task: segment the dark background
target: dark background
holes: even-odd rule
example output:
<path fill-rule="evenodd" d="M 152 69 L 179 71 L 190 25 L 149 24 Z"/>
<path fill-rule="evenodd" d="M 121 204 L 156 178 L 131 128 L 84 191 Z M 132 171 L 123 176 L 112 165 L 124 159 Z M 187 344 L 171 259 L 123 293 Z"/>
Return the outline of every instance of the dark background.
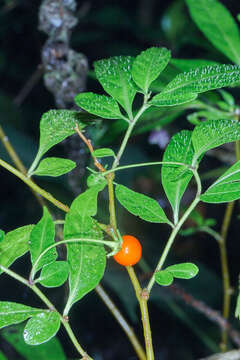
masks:
<path fill-rule="evenodd" d="M 230 62 L 213 47 L 197 28 L 190 17 L 183 1 L 167 1 L 141 0 L 139 1 L 78 1 L 79 23 L 73 30 L 70 47 L 86 55 L 91 71 L 93 61 L 115 55 L 136 55 L 141 51 L 151 46 L 164 46 L 171 49 L 173 58 L 199 58 L 228 63 Z M 16 99 L 28 80 L 36 71 L 41 62 L 41 49 L 46 40 L 46 36 L 38 30 L 38 11 L 41 1 L 5 1 L 0 3 L 0 76 L 1 80 L 0 93 L 0 123 L 26 166 L 30 165 L 37 150 L 39 122 L 42 114 L 48 110 L 56 107 L 53 96 L 45 87 L 41 77 L 21 103 L 16 106 Z M 220 339 L 220 330 L 215 324 L 174 296 L 172 292 L 159 288 L 154 291 L 150 307 L 150 316 L 152 320 L 153 343 L 156 350 L 156 359 L 196 359 L 218 350 Z M 72 309 L 73 328 L 94 359 L 137 359 L 125 336 L 93 291 Z M 221 279 L 218 247 L 214 240 L 204 234 L 198 234 L 191 237 L 180 237 L 169 258 L 169 263 L 192 260 L 202 268 L 198 279 L 179 283 L 184 289 L 216 310 L 221 310 Z M 6 232 L 23 225 L 37 222 L 41 216 L 41 209 L 29 190 L 22 182 L 3 169 L 0 169 L 0 228 Z M 152 268 L 168 236 L 168 229 L 163 225 L 147 224 L 124 212 L 121 208 L 117 209 L 122 232 L 136 234 L 143 242 L 144 256 Z M 131 285 L 124 271 L 111 261 L 103 283 L 125 315 L 133 325 L 140 338 L 142 337 L 137 305 L 133 299 Z M 166 212 L 170 211 L 159 184 L 160 176 L 159 170 L 135 170 L 121 175 L 118 180 L 136 190 L 161 200 Z M 122 161 L 127 163 L 160 160 L 164 151 L 157 146 L 149 143 L 149 131 L 132 138 Z M 234 309 L 239 268 L 239 233 L 238 206 L 236 206 L 229 235 L 228 248 L 232 284 L 235 290 L 232 314 Z M 39 303 L 29 291 L 14 281 L 2 275 L 1 282 L 1 299 L 35 305 Z M 69 185 L 68 177 L 55 180 L 49 178 L 38 180 L 39 185 L 51 192 L 63 202 L 71 204 L 73 197 L 73 190 Z M 202 204 L 199 210 L 204 216 L 213 217 L 217 220 L 216 230 L 220 229 L 225 207 L 224 203 L 218 206 Z M 169 135 L 183 128 L 192 128 L 184 115 L 165 127 Z M 60 336 L 65 352 L 70 359 L 77 356 L 62 330 Z M 204 172 L 223 165 L 220 160 L 209 158 L 203 165 Z M 15 263 L 14 269 L 25 275 L 29 259 L 25 257 Z M 90 73 L 86 86 L 88 91 L 102 91 Z M 240 10 L 238 1 L 226 1 L 222 1 L 235 16 Z M 12 359 L 19 359 L 3 339 L 0 339 L 0 347 Z M 51 290 L 49 295 L 61 307 L 61 297 L 58 290 Z M 66 145 L 57 147 L 52 154 L 66 155 Z M 79 156 L 83 156 L 83 165 L 89 163 L 88 155 L 79 151 Z M 100 216 L 106 216 L 105 201 L 102 197 L 103 206 L 99 211 Z M 116 149 L 119 141 L 119 137 L 111 139 L 110 144 Z M 0 144 L 0 157 L 9 158 Z M 81 189 L 85 189 L 85 174 L 80 180 Z M 97 139 L 94 144 L 101 147 L 101 139 Z M 191 199 L 192 193 L 186 195 L 186 203 Z M 239 328 L 238 322 L 231 317 L 231 321 Z M 60 216 L 60 211 L 54 210 L 56 218 Z M 110 126 L 105 123 L 99 126 Z"/>

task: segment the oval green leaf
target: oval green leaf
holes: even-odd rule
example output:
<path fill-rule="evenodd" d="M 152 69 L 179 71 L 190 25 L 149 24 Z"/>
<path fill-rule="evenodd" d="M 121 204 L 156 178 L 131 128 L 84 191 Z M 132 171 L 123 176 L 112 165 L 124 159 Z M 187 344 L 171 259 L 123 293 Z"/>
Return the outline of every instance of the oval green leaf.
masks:
<path fill-rule="evenodd" d="M 147 93 L 150 85 L 157 78 L 167 65 L 170 59 L 171 55 L 170 51 L 166 48 L 162 48 L 152 47 L 144 51 L 139 55 L 135 58 L 132 67 L 132 71 L 131 71 L 133 79 L 138 86 L 142 89 L 144 93 Z"/>
<path fill-rule="evenodd" d="M 13 324 L 16 324 L 21 322 L 35 315 L 43 312 L 44 310 L 31 307 L 21 304 L 13 302 L 0 301 L 0 328 Z"/>
<path fill-rule="evenodd" d="M 166 93 L 161 92 L 161 93 L 154 96 L 149 103 L 153 105 L 158 107 L 173 106 L 184 104 L 192 101 L 196 99 L 198 95 L 195 93 L 188 92 L 186 93 L 182 91 L 174 91 L 176 92 Z"/>
<path fill-rule="evenodd" d="M 50 148 L 59 143 L 69 136 L 75 133 L 76 124 L 78 124 L 81 131 L 86 125 L 79 120 L 81 116 L 78 112 L 70 110 L 50 110 L 43 115 L 40 122 L 40 139 L 38 152 L 34 161 L 29 169 L 28 174 L 31 175 L 37 166 L 40 159 Z"/>
<path fill-rule="evenodd" d="M 192 177 L 192 172 L 188 170 L 183 166 L 163 165 L 162 168 L 161 179 L 162 177 L 162 184 L 168 199 L 172 207 L 174 216 L 174 220 L 175 224 L 178 221 L 179 207 L 181 199 Z M 182 130 L 182 131 L 174 135 L 171 139 L 167 147 L 164 152 L 163 161 L 174 162 L 180 162 L 191 166 L 193 158 L 194 151 L 191 138 L 192 136 L 192 132 L 187 130 Z"/>
<path fill-rule="evenodd" d="M 7 233 L 4 238 L 0 243 L 0 265 L 2 265 L 7 268 L 16 260 L 27 252 L 29 251 L 29 242 L 31 231 L 33 230 L 34 226 L 35 225 L 28 225 L 21 227 Z M 0 275 L 2 273 L 1 269 L 0 271 Z"/>
<path fill-rule="evenodd" d="M 113 150 L 109 148 L 101 148 L 99 149 L 95 149 L 97 150 L 93 151 L 92 156 L 100 158 L 107 157 L 115 157 L 115 154 Z"/>
<path fill-rule="evenodd" d="M 166 268 L 165 270 L 169 272 L 174 278 L 185 279 L 190 279 L 194 277 L 198 274 L 199 269 L 198 268 L 195 264 L 191 263 L 180 263 L 182 264 L 178 264 L 172 265 Z"/>
<path fill-rule="evenodd" d="M 30 238 L 30 251 L 32 264 L 34 265 L 36 261 L 40 255 L 45 249 L 54 244 L 55 230 L 54 222 L 48 210 L 45 206 L 43 210 L 43 215 L 40 221 L 36 224 L 31 233 Z M 57 257 L 56 247 L 51 249 L 44 255 L 42 257 L 38 263 L 37 267 L 35 268 L 35 272 L 45 265 L 55 261 Z"/>
<path fill-rule="evenodd" d="M 225 120 L 220 119 L 218 120 L 212 120 L 206 121 L 199 125 L 194 128 L 192 136 L 192 140 L 195 153 L 193 161 L 193 164 L 195 164 L 196 160 L 203 154 L 207 151 L 214 148 L 227 143 L 239 140 L 240 138 L 240 123 L 235 120 Z"/>
<path fill-rule="evenodd" d="M 210 42 L 219 50 L 232 61 L 240 65 L 240 36 L 238 27 L 234 19 L 231 14 L 220 1 L 216 0 L 185 0 L 189 8 L 191 16 L 196 23 L 199 28 L 205 35 Z"/>
<path fill-rule="evenodd" d="M 38 345 L 46 342 L 56 335 L 60 327 L 60 316 L 57 312 L 53 311 L 47 311 L 38 314 L 30 319 L 27 323 L 24 330 L 23 336 L 25 342 L 29 345 Z"/>
<path fill-rule="evenodd" d="M 160 205 L 159 205 L 157 201 L 147 196 L 134 191 L 129 189 L 122 185 L 116 185 L 116 197 L 123 207 L 136 216 L 138 216 L 143 220 L 155 223 L 166 223 L 171 224 Z"/>
<path fill-rule="evenodd" d="M 219 203 L 228 202 L 236 200 L 240 198 L 240 160 L 231 167 L 218 179 L 207 189 L 205 193 L 201 195 L 200 199 L 205 202 L 210 203 Z"/>
<path fill-rule="evenodd" d="M 130 56 L 117 56 L 107 59 L 103 59 L 95 62 L 94 67 L 97 78 L 106 92 L 119 102 L 126 111 L 130 119 L 132 115 L 132 103 L 135 96 L 137 90 L 135 84 L 132 79 L 131 70 L 134 58 Z"/>
<path fill-rule="evenodd" d="M 36 282 L 40 282 L 40 284 L 46 287 L 58 287 L 65 283 L 68 277 L 69 271 L 69 266 L 67 262 L 65 261 L 58 261 L 45 265 L 42 269 L 40 277 L 36 280 Z"/>
<path fill-rule="evenodd" d="M 76 163 L 71 160 L 67 159 L 53 157 L 49 157 L 42 160 L 37 168 L 32 174 L 32 175 L 45 176 L 57 177 L 67 173 L 74 169 L 76 167 Z"/>
<path fill-rule="evenodd" d="M 172 284 L 174 279 L 172 274 L 169 272 L 165 270 L 162 270 L 155 273 L 155 281 L 160 285 L 164 286 L 168 286 Z"/>
<path fill-rule="evenodd" d="M 123 118 L 123 116 L 120 111 L 118 104 L 113 98 L 104 95 L 100 95 L 90 92 L 86 92 L 88 93 L 81 93 L 76 96 L 75 99 L 76 104 L 80 107 L 88 112 L 96 115 L 103 118 L 108 119 L 119 119 Z"/>

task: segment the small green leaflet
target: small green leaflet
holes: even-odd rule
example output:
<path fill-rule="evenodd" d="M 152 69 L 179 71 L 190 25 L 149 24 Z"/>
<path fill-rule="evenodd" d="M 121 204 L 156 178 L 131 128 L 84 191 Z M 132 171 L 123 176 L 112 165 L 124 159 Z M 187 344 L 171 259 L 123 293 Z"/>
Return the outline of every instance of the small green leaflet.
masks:
<path fill-rule="evenodd" d="M 57 337 L 52 338 L 51 340 L 46 343 L 36 346 L 27 345 L 23 338 L 23 332 L 24 328 L 23 324 L 18 324 L 4 329 L 1 331 L 1 335 L 7 342 L 11 344 L 20 355 L 26 360 L 44 360 L 48 359 L 55 360 L 67 360 L 67 359 L 64 353 L 61 345 Z"/>
<path fill-rule="evenodd" d="M 172 274 L 169 272 L 165 270 L 162 270 L 155 273 L 155 279 L 158 284 L 164 286 L 168 286 L 172 284 L 174 279 Z"/>
<path fill-rule="evenodd" d="M 64 311 L 64 315 L 68 314 L 73 304 L 79 300 L 89 292 L 94 289 L 101 279 L 104 273 L 106 264 L 106 255 L 104 247 L 101 245 L 87 243 L 81 242 L 83 243 L 67 243 L 67 259 L 70 267 L 69 270 L 69 297 Z M 97 214 L 97 201 L 98 193 L 107 185 L 104 183 L 94 186 L 78 196 L 73 202 L 69 211 L 66 216 L 64 228 L 64 239 L 70 239 L 85 238 L 98 240 L 103 238 L 102 232 L 92 217 Z"/>
<path fill-rule="evenodd" d="M 116 157 L 114 151 L 112 149 L 108 148 L 101 148 L 99 149 L 95 149 L 97 150 L 93 151 L 92 156 L 100 158 L 107 157 L 114 157 L 114 158 Z"/>
<path fill-rule="evenodd" d="M 240 66 L 234 65 L 224 65 L 217 65 L 201 67 L 193 69 L 187 72 L 180 73 L 169 83 L 167 85 L 159 95 L 163 96 L 165 94 L 171 94 L 175 96 L 174 94 L 192 94 L 190 95 L 201 93 L 223 87 L 237 85 L 240 81 Z M 153 101 L 158 95 L 157 95 L 151 100 Z"/>
<path fill-rule="evenodd" d="M 136 216 L 138 216 L 143 220 L 155 223 L 167 223 L 171 225 L 171 223 L 166 216 L 164 212 L 160 206 L 157 201 L 147 196 L 131 190 L 126 187 L 122 185 L 116 185 L 116 196 L 121 205 L 125 207 L 128 211 Z"/>
<path fill-rule="evenodd" d="M 133 79 L 138 86 L 142 89 L 145 94 L 147 93 L 150 85 L 157 78 L 167 65 L 170 59 L 171 55 L 170 51 L 165 48 L 152 47 L 142 52 L 135 59 L 132 66 L 132 75 Z"/>
<path fill-rule="evenodd" d="M 172 274 L 172 275 L 174 278 L 183 279 L 190 279 L 194 277 L 198 274 L 199 270 L 197 266 L 195 264 L 191 263 L 182 263 L 178 264 L 172 265 L 166 268 L 165 271 L 167 271 Z"/>
<path fill-rule="evenodd" d="M 23 333 L 24 341 L 29 345 L 38 345 L 46 342 L 56 335 L 60 327 L 60 315 L 55 311 L 51 311 L 47 310 L 49 311 L 42 312 L 34 316 L 28 321 L 26 325 Z"/>
<path fill-rule="evenodd" d="M 137 91 L 135 84 L 132 79 L 131 70 L 132 65 L 134 58 L 129 56 L 117 56 L 107 59 L 103 59 L 95 62 L 94 67 L 97 78 L 106 92 L 122 105 L 125 110 L 130 118 L 132 117 L 132 103 L 134 98 Z"/>
<path fill-rule="evenodd" d="M 172 207 L 173 211 L 174 219 L 174 223 L 177 223 L 178 219 L 179 211 L 179 207 L 181 199 L 192 177 L 192 171 L 186 170 L 184 166 L 163 165 L 162 168 L 161 179 L 162 177 L 162 184 L 168 199 Z M 192 137 L 192 132 L 188 130 L 182 130 L 182 131 L 174 135 L 171 139 L 164 153 L 163 157 L 163 161 L 174 162 L 180 162 L 186 164 L 191 165 L 194 153 L 191 137 Z"/>
<path fill-rule="evenodd" d="M 30 247 L 31 259 L 33 266 L 40 255 L 45 249 L 54 244 L 55 231 L 55 227 L 52 219 L 48 209 L 44 206 L 43 212 L 43 216 L 40 221 L 36 224 L 31 233 L 30 238 Z M 45 265 L 50 263 L 56 260 L 57 256 L 56 248 L 54 247 L 47 252 L 40 260 L 36 269 L 35 268 L 35 272 Z"/>
<path fill-rule="evenodd" d="M 221 119 L 217 120 L 210 120 L 202 123 L 194 128 L 192 136 L 192 140 L 195 153 L 194 155 L 193 164 L 195 164 L 196 160 L 203 154 L 207 151 L 214 148 L 227 143 L 239 140 L 240 138 L 240 123 L 235 120 L 224 120 Z"/>
<path fill-rule="evenodd" d="M 240 65 L 240 39 L 239 30 L 237 25 L 234 19 L 231 14 L 224 6 L 220 1 L 216 0 L 185 0 L 189 8 L 191 16 L 196 23 L 199 28 L 213 45 L 232 61 Z"/>
<path fill-rule="evenodd" d="M 200 199 L 205 202 L 210 203 L 217 203 L 228 202 L 236 200 L 240 198 L 240 160 L 231 167 L 218 179 L 207 189 L 205 193 L 201 195 Z"/>
<path fill-rule="evenodd" d="M 78 94 L 75 98 L 75 103 L 80 107 L 88 112 L 96 115 L 103 118 L 108 119 L 121 119 L 125 117 L 121 114 L 121 113 L 117 102 L 112 98 L 108 96 L 103 95 L 99 95 L 91 92 L 85 92 L 87 93 L 82 93 Z"/>
<path fill-rule="evenodd" d="M 28 225 L 26 226 L 20 227 L 14 230 L 7 233 L 4 238 L 0 243 L 0 265 L 2 265 L 7 268 L 16 260 L 27 252 L 29 251 L 29 242 L 31 231 L 33 230 L 34 226 L 35 225 Z M 2 273 L 1 269 L 0 271 L 0 275 Z"/>
<path fill-rule="evenodd" d="M 160 107 L 169 106 L 174 106 L 184 104 L 192 101 L 196 99 L 198 95 L 199 94 L 188 92 L 186 93 L 181 90 L 169 93 L 167 93 L 161 92 L 161 93 L 154 96 L 149 103 L 152 105 Z"/>
<path fill-rule="evenodd" d="M 7 359 L 1 351 L 0 352 L 0 360 L 7 360 Z"/>
<path fill-rule="evenodd" d="M 16 324 L 21 322 L 35 315 L 43 312 L 44 310 L 31 307 L 21 304 L 13 302 L 0 301 L 0 328 L 13 324 Z"/>
<path fill-rule="evenodd" d="M 34 282 L 40 282 L 40 284 L 46 287 L 58 287 L 64 284 L 66 281 L 68 277 L 69 271 L 69 266 L 67 262 L 65 261 L 56 261 L 51 263 L 44 266 L 43 266 L 40 277 Z"/>
<path fill-rule="evenodd" d="M 69 172 L 75 168 L 76 167 L 76 163 L 71 160 L 67 159 L 53 157 L 49 157 L 42 160 L 39 165 L 35 171 L 33 171 L 32 175 L 45 176 L 50 176 L 55 177 L 60 176 Z"/>
<path fill-rule="evenodd" d="M 81 131 L 86 125 L 79 121 L 80 113 L 70 110 L 51 110 L 42 115 L 40 123 L 40 139 L 38 152 L 34 161 L 29 169 L 28 173 L 30 176 L 37 166 L 39 161 L 44 154 L 51 148 L 55 145 L 59 143 L 69 136 L 75 133 L 76 124 L 78 124 Z"/>
<path fill-rule="evenodd" d="M 155 273 L 155 279 L 158 284 L 163 286 L 167 286 L 171 285 L 174 279 L 174 278 L 183 279 L 190 279 L 196 276 L 199 270 L 197 266 L 195 264 L 191 263 L 179 263 L 181 264 L 177 264 L 170 266 L 163 270 L 161 270 Z"/>
<path fill-rule="evenodd" d="M 218 65 L 220 64 L 216 62 L 211 60 L 199 59 L 182 59 L 172 58 L 170 61 L 171 65 L 172 65 L 178 69 L 181 71 L 179 72 L 186 72 L 191 70 L 192 69 L 201 67 L 205 66 L 214 65 Z"/>
<path fill-rule="evenodd" d="M 96 185 L 105 184 L 105 186 L 107 185 L 107 181 L 103 175 L 101 174 L 103 173 L 98 173 L 94 174 L 90 174 L 87 179 L 87 185 L 88 187 L 92 187 Z"/>

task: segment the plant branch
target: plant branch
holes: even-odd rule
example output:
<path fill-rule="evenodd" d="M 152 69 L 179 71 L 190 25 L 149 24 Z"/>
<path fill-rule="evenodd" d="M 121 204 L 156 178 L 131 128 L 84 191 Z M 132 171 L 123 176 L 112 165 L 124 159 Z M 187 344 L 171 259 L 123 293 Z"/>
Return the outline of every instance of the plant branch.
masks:
<path fill-rule="evenodd" d="M 181 227 L 190 214 L 196 206 L 200 200 L 201 188 L 201 182 L 198 174 L 196 170 L 192 170 L 197 184 L 197 191 L 195 199 L 185 212 L 184 214 L 175 226 L 172 231 L 166 245 L 160 258 L 156 268 L 151 278 L 147 287 L 149 294 L 155 282 L 155 273 L 161 270 L 162 268 L 173 243 Z"/>
<path fill-rule="evenodd" d="M 55 307 L 36 285 L 28 283 L 30 282 L 26 280 L 26 279 L 9 269 L 4 267 L 5 266 L 0 265 L 0 269 L 10 276 L 16 280 L 29 287 L 43 302 L 51 311 L 55 311 L 59 316 L 62 324 L 65 328 L 69 336 L 75 347 L 80 354 L 82 356 L 87 360 L 93 360 L 92 358 L 87 355 L 87 354 L 78 342 L 68 322 L 68 319 L 64 318 L 57 310 Z"/>
<path fill-rule="evenodd" d="M 140 285 L 136 275 L 133 267 L 131 266 L 126 266 L 126 268 L 135 291 L 136 296 L 140 306 L 141 316 L 144 333 L 145 345 L 147 357 L 147 360 L 154 360 L 154 355 L 152 341 L 151 330 L 149 316 L 147 303 L 149 296 L 148 291 L 143 290 Z"/>
<path fill-rule="evenodd" d="M 25 175 L 9 164 L 4 161 L 5 160 L 0 159 L 0 166 L 1 166 L 6 169 L 13 174 L 23 181 L 26 184 L 34 191 L 42 196 L 57 207 L 66 212 L 68 212 L 70 208 L 66 205 L 62 203 L 52 196 L 52 195 L 41 188 Z"/>

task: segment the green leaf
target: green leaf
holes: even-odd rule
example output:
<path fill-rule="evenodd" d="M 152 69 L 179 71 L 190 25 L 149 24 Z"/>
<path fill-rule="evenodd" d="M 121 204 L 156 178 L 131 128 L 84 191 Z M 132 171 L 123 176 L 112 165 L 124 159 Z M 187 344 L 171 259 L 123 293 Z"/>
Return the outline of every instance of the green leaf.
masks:
<path fill-rule="evenodd" d="M 68 277 L 69 271 L 69 266 L 67 262 L 65 261 L 58 261 L 45 265 L 42 269 L 40 277 L 34 282 L 40 282 L 40 284 L 46 287 L 58 287 L 65 283 Z"/>
<path fill-rule="evenodd" d="M 60 316 L 57 312 L 53 311 L 47 311 L 38 314 L 31 318 L 27 323 L 24 330 L 23 336 L 25 342 L 29 345 L 38 345 L 46 342 L 56 335 L 60 327 Z"/>
<path fill-rule="evenodd" d="M 178 74 L 163 90 L 159 95 L 166 96 L 172 94 L 175 98 L 175 96 L 180 94 L 183 96 L 190 93 L 193 97 L 193 93 L 202 93 L 207 91 L 238 84 L 240 81 L 240 66 L 234 65 L 227 65 L 223 64 L 221 65 L 209 66 L 196 68 L 189 71 Z"/>
<path fill-rule="evenodd" d="M 131 69 L 134 58 L 129 56 L 117 56 L 107 59 L 99 60 L 94 63 L 95 72 L 98 80 L 101 84 L 105 91 L 121 104 L 126 111 L 130 119 L 132 115 L 132 103 L 135 96 L 137 90 L 135 85 L 132 79 L 131 73 Z"/>
<path fill-rule="evenodd" d="M 240 294 L 238 294 L 237 299 L 235 311 L 235 317 L 239 319 L 240 319 Z"/>
<path fill-rule="evenodd" d="M 72 243 L 67 244 L 67 259 L 70 267 L 69 272 L 69 297 L 64 312 L 65 315 L 69 313 L 71 307 L 75 303 L 89 292 L 95 288 L 100 281 L 104 273 L 106 264 L 106 255 L 104 247 L 102 245 L 86 243 L 82 242 L 83 243 Z M 104 238 L 101 230 L 96 224 L 92 216 L 96 215 L 97 209 L 97 201 L 98 193 L 107 185 L 104 183 L 92 187 L 77 197 L 72 204 L 70 210 L 67 214 L 64 227 L 64 238 L 68 239 L 85 238 L 98 240 Z"/>
<path fill-rule="evenodd" d="M 227 143 L 239 140 L 240 138 L 240 125 L 238 121 L 234 120 L 225 120 L 219 119 L 221 120 L 213 120 L 207 121 L 195 127 L 192 135 L 192 139 L 193 145 L 195 152 L 193 163 L 203 154 L 207 151 L 214 148 Z"/>
<path fill-rule="evenodd" d="M 142 89 L 145 94 L 147 93 L 150 85 L 160 74 L 164 69 L 168 63 L 170 59 L 171 55 L 170 51 L 165 48 L 152 47 L 142 52 L 135 59 L 132 66 L 132 75 L 133 79 L 138 86 Z"/>
<path fill-rule="evenodd" d="M 188 92 L 186 93 L 182 91 L 174 91 L 176 92 L 167 93 L 161 92 L 161 93 L 154 96 L 149 103 L 155 106 L 161 107 L 166 106 L 173 106 L 180 105 L 185 103 L 190 102 L 196 99 L 198 95 L 195 93 Z"/>
<path fill-rule="evenodd" d="M 27 360 L 44 360 L 48 359 L 53 360 L 66 360 L 66 357 L 64 353 L 60 343 L 57 337 L 52 338 L 49 342 L 36 346 L 27 345 L 23 338 L 23 334 L 24 326 L 21 324 L 9 327 L 8 327 L 1 331 L 1 336 L 15 348 L 19 354 L 23 356 Z"/>
<path fill-rule="evenodd" d="M 49 157 L 42 160 L 37 168 L 32 174 L 32 175 L 45 176 L 50 176 L 55 177 L 60 176 L 69 172 L 75 168 L 76 167 L 76 163 L 71 160 L 67 159 L 53 157 Z"/>
<path fill-rule="evenodd" d="M 128 211 L 136 216 L 138 216 L 143 220 L 155 223 L 166 223 L 171 224 L 161 207 L 157 201 L 147 196 L 137 192 L 133 191 L 122 185 L 116 185 L 116 196 L 121 205 L 127 209 Z"/>
<path fill-rule="evenodd" d="M 123 116 L 120 111 L 118 104 L 113 98 L 103 95 L 99 95 L 91 92 L 87 92 L 85 93 L 81 93 L 76 96 L 75 99 L 76 104 L 83 109 L 91 113 L 106 119 L 121 119 L 124 117 Z"/>
<path fill-rule="evenodd" d="M 51 148 L 55 145 L 59 143 L 69 136 L 75 133 L 76 124 L 78 124 L 80 130 L 87 126 L 79 121 L 80 113 L 70 110 L 51 110 L 42 115 L 40 123 L 40 139 L 38 152 L 34 161 L 29 169 L 28 173 L 30 176 L 35 169 L 41 157 Z"/>
<path fill-rule="evenodd" d="M 205 35 L 212 44 L 226 56 L 235 63 L 240 64 L 240 39 L 238 27 L 235 21 L 230 12 L 226 9 L 224 5 L 220 2 L 216 0 L 185 0 L 189 8 L 191 16 L 196 23 L 199 28 Z"/>
<path fill-rule="evenodd" d="M 224 90 L 219 90 L 220 93 L 226 103 L 231 107 L 233 107 L 235 104 L 235 100 L 233 96 L 228 92 Z"/>
<path fill-rule="evenodd" d="M 165 270 L 162 270 L 155 273 L 155 280 L 158 284 L 163 286 L 167 286 L 171 285 L 174 279 L 172 274 L 169 272 Z"/>
<path fill-rule="evenodd" d="M 180 59 L 172 58 L 170 61 L 171 64 L 175 67 L 181 71 L 179 72 L 185 72 L 195 68 L 212 65 L 218 65 L 220 64 L 215 61 L 202 59 Z"/>
<path fill-rule="evenodd" d="M 179 211 L 179 207 L 181 199 L 192 177 L 192 171 L 185 171 L 186 170 L 184 166 L 163 165 L 162 168 L 161 179 L 162 177 L 162 184 L 168 199 L 172 207 L 174 216 L 174 223 L 177 223 L 178 219 Z M 191 137 L 192 137 L 192 132 L 187 130 L 182 130 L 182 131 L 174 135 L 171 139 L 167 147 L 164 152 L 163 161 L 174 162 L 180 162 L 186 164 L 191 165 L 194 153 Z M 181 173 L 183 169 L 185 173 Z"/>
<path fill-rule="evenodd" d="M 106 187 L 107 181 L 104 177 L 102 173 L 97 173 L 95 174 L 90 174 L 87 179 L 87 185 L 88 187 L 92 187 L 96 185 L 105 184 Z"/>
<path fill-rule="evenodd" d="M 55 228 L 54 223 L 48 210 L 45 206 L 43 212 L 43 216 L 40 221 L 36 224 L 31 233 L 30 238 L 30 249 L 32 265 L 34 264 L 40 255 L 43 251 L 54 243 L 55 232 Z M 55 261 L 57 257 L 56 247 L 54 247 L 47 252 L 40 260 L 36 269 L 35 268 L 35 272 L 42 268 L 45 265 Z"/>
<path fill-rule="evenodd" d="M 7 359 L 1 351 L 0 352 L 0 360 L 7 360 Z"/>
<path fill-rule="evenodd" d="M 228 202 L 236 200 L 240 198 L 240 160 L 231 167 L 218 179 L 209 187 L 205 193 L 201 195 L 200 199 L 205 202 L 210 203 L 217 203 Z"/>
<path fill-rule="evenodd" d="M 98 149 L 94 151 L 93 151 L 92 155 L 95 157 L 101 158 L 106 157 L 115 157 L 115 154 L 113 150 L 109 148 L 100 148 L 102 149 Z"/>
<path fill-rule="evenodd" d="M 21 304 L 13 302 L 1 301 L 0 304 L 0 328 L 13 324 L 16 324 L 21 322 L 35 315 L 44 312 L 42 311 L 44 310 L 31 307 Z"/>
<path fill-rule="evenodd" d="M 7 233 L 4 238 L 0 243 L 0 265 L 2 265 L 7 268 L 16 260 L 20 257 L 24 255 L 29 249 L 29 242 L 31 231 L 33 230 L 34 226 L 35 225 L 29 225 L 21 227 Z M 0 271 L 0 275 L 2 273 L 1 269 Z"/>
<path fill-rule="evenodd" d="M 198 268 L 195 264 L 191 263 L 180 263 L 182 264 L 177 264 L 167 267 L 165 270 L 171 273 L 174 278 L 185 279 L 190 279 L 194 277 L 198 274 L 199 269 Z"/>
<path fill-rule="evenodd" d="M 3 241 L 5 234 L 5 232 L 4 231 L 0 229 L 0 242 Z"/>

